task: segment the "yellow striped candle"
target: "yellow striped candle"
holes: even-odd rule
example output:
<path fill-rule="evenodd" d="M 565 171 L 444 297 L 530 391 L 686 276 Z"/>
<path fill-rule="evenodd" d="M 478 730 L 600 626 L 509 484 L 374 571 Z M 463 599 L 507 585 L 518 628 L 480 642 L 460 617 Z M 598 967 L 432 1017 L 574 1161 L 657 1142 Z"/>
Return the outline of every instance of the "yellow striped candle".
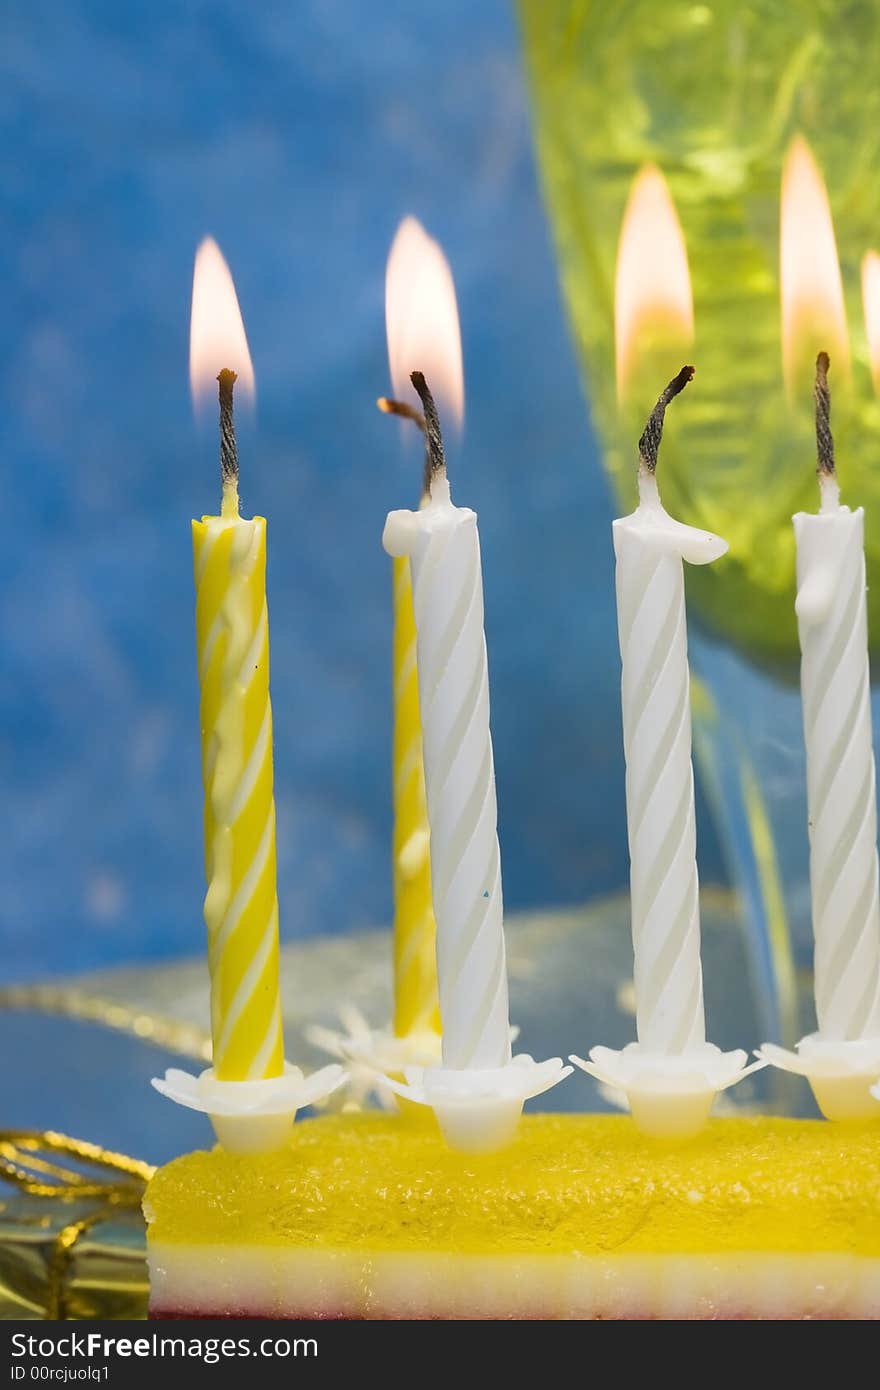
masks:
<path fill-rule="evenodd" d="M 394 693 L 393 768 L 394 827 L 393 836 L 394 928 L 394 1031 L 398 1038 L 425 1031 L 440 1032 L 440 1023 L 435 948 L 435 925 L 432 905 L 428 823 L 423 768 L 416 653 L 416 635 L 409 558 L 393 560 L 393 689 Z"/>
<path fill-rule="evenodd" d="M 204 908 L 208 932 L 214 1072 L 220 1080 L 252 1080 L 281 1075 L 284 1066 L 278 975 L 278 920 L 267 605 L 265 592 L 266 522 L 262 517 L 245 520 L 233 514 L 193 521 L 203 778 L 207 891 Z"/>
<path fill-rule="evenodd" d="M 191 379 L 197 400 L 213 378 L 219 381 L 222 496 L 221 514 L 192 522 L 195 583 L 207 891 L 203 908 L 208 932 L 214 1076 L 221 1081 L 253 1081 L 282 1076 L 284 1067 L 279 984 L 279 957 L 268 623 L 265 583 L 267 522 L 260 516 L 247 521 L 239 515 L 237 453 L 233 420 L 233 386 L 239 374 L 244 388 L 253 390 L 253 374 L 234 284 L 218 247 L 210 239 L 199 248 L 194 275 L 191 341 Z M 237 367 L 215 370 L 218 356 Z"/>

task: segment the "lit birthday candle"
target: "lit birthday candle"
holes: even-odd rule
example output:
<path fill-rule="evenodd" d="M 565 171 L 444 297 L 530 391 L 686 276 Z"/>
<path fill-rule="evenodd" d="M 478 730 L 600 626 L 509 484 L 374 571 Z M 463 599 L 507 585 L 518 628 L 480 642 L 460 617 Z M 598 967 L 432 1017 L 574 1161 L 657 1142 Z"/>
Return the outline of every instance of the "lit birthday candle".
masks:
<path fill-rule="evenodd" d="M 393 941 L 393 1029 L 375 1027 L 346 1007 L 343 1032 L 312 1026 L 308 1036 L 317 1046 L 352 1063 L 352 1095 L 374 1089 L 384 1103 L 388 1092 L 379 1076 L 402 1078 L 408 1065 L 428 1065 L 440 1059 L 440 1019 L 434 915 L 418 677 L 417 637 L 409 556 L 392 558 L 393 643 L 393 723 L 392 756 L 393 821 L 392 862 L 394 898 Z M 440 401 L 457 426 L 461 426 L 464 396 L 461 343 L 456 297 L 449 264 L 440 246 L 411 215 L 400 223 L 390 248 L 385 277 L 386 329 L 390 376 L 396 397 L 380 397 L 376 404 L 383 412 L 413 422 L 424 437 L 425 419 L 412 392 L 409 373 L 420 360 L 429 364 Z M 427 464 L 422 479 L 422 505 L 427 504 L 430 481 Z"/>
<path fill-rule="evenodd" d="M 626 1092 L 636 1120 L 646 1131 L 668 1136 L 693 1132 L 703 1124 L 715 1094 L 743 1077 L 746 1054 L 742 1050 L 724 1054 L 706 1041 L 700 949 L 700 929 L 691 738 L 690 692 L 683 563 L 708 564 L 726 553 L 727 543 L 716 535 L 675 521 L 662 506 L 655 471 L 667 406 L 693 378 L 694 368 L 685 366 L 661 394 L 639 442 L 638 507 L 631 515 L 613 522 L 619 638 L 622 667 L 622 702 L 637 1032 L 638 1041 L 618 1053 L 602 1047 L 592 1048 L 590 1063 L 573 1056 L 572 1060 L 599 1079 Z"/>
<path fill-rule="evenodd" d="M 222 495 L 221 515 L 192 522 L 193 537 L 203 778 L 205 795 L 206 898 L 205 916 L 208 933 L 214 1071 L 220 1080 L 252 1080 L 281 1075 L 284 1063 L 278 978 L 278 918 L 272 750 L 272 716 L 269 692 L 269 634 L 265 585 L 267 524 L 262 516 L 247 520 L 239 516 L 238 463 L 233 416 L 233 387 L 253 391 L 253 372 L 232 279 L 216 245 L 207 241 L 199 250 L 194 273 L 190 376 L 196 396 L 204 390 L 206 375 L 219 381 Z M 206 352 L 203 303 L 226 316 L 231 326 L 228 338 L 214 329 Z M 225 365 L 216 373 L 218 355 Z"/>
<path fill-rule="evenodd" d="M 190 349 L 190 380 L 196 405 L 218 386 L 222 499 L 220 514 L 192 522 L 195 587 L 207 891 L 203 907 L 207 927 L 213 1066 L 195 1077 L 173 1068 L 152 1085 L 179 1104 L 209 1114 L 222 1145 L 237 1152 L 262 1152 L 284 1144 L 297 1108 L 325 1097 L 344 1082 L 342 1067 L 329 1066 L 307 1078 L 284 1058 L 279 985 L 279 946 L 267 603 L 266 599 L 266 518 L 242 519 L 239 509 L 239 470 L 233 411 L 233 388 L 254 396 L 254 376 L 232 276 L 216 244 L 208 238 L 199 248 L 194 269 Z"/>
<path fill-rule="evenodd" d="M 808 1077 L 820 1108 L 828 1119 L 862 1118 L 880 1113 L 869 1087 L 880 1075 L 880 915 L 876 842 L 876 800 L 869 681 L 863 510 L 841 505 L 830 425 L 829 356 L 846 381 L 851 366 L 842 280 L 830 207 L 821 173 L 803 137 L 794 138 L 786 160 L 781 187 L 781 306 L 783 362 L 789 392 L 795 404 L 798 385 L 815 362 L 814 394 L 820 504 L 818 514 L 799 513 L 793 517 L 797 580 L 796 615 L 801 654 L 801 688 L 806 756 L 811 901 L 814 942 L 814 986 L 818 1031 L 802 1039 L 794 1052 L 766 1043 L 759 1054 L 781 1068 Z M 861 266 L 865 319 L 873 375 L 878 379 L 877 267 L 871 252 Z"/>
<path fill-rule="evenodd" d="M 409 563 L 412 588 L 424 771 L 430 838 L 431 885 L 436 929 L 437 978 L 442 1029 L 442 1066 L 405 1067 L 406 1084 L 393 1083 L 399 1094 L 433 1107 L 449 1142 L 464 1148 L 491 1148 L 508 1140 L 526 1098 L 549 1088 L 570 1071 L 557 1059 L 537 1064 L 528 1056 L 512 1058 L 493 753 L 490 729 L 487 655 L 483 624 L 482 566 L 476 513 L 452 502 L 438 412 L 426 376 L 417 363 L 431 362 L 435 375 L 450 351 L 461 355 L 457 330 L 445 347 L 432 328 L 432 314 L 408 314 L 408 334 L 401 339 L 400 356 L 422 405 L 427 451 L 425 501 L 420 510 L 389 513 L 382 542 L 393 559 Z M 455 300 L 451 274 L 439 248 L 422 234 L 413 236 L 401 289 L 411 298 L 416 284 L 431 285 L 433 295 Z"/>
<path fill-rule="evenodd" d="M 861 1118 L 880 1112 L 869 1086 L 880 1074 L 880 875 L 878 871 L 876 785 L 871 713 L 864 546 L 864 510 L 841 505 L 830 422 L 829 358 L 821 351 L 816 362 L 815 399 L 820 508 L 817 514 L 797 513 L 793 519 L 797 551 L 797 617 L 801 656 L 801 689 L 806 753 L 811 896 L 814 940 L 814 987 L 818 1032 L 801 1040 L 796 1055 L 765 1043 L 761 1054 L 780 1067 L 808 1076 L 821 1109 L 831 1119 Z"/>
<path fill-rule="evenodd" d="M 399 1038 L 412 1033 L 440 1033 L 434 920 L 418 682 L 416 630 L 409 556 L 393 558 L 393 762 L 394 827 L 393 838 L 394 910 L 394 1031 Z M 463 412 L 463 372 L 458 312 L 450 268 L 442 249 L 415 218 L 408 217 L 400 224 L 390 250 L 386 272 L 386 329 L 391 380 L 397 399 L 380 398 L 380 409 L 411 419 L 424 432 L 424 416 L 404 399 L 409 392 L 414 349 L 424 355 L 440 398 L 459 427 Z M 430 476 L 426 466 L 422 489 L 423 504 L 429 500 Z"/>

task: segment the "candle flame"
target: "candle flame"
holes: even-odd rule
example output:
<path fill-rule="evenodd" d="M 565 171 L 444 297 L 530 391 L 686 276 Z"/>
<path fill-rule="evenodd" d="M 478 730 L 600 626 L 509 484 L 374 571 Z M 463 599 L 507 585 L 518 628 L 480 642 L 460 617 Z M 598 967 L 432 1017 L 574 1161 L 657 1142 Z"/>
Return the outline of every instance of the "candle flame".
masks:
<path fill-rule="evenodd" d="M 197 412 L 208 401 L 217 402 L 217 376 L 222 369 L 232 369 L 237 375 L 235 393 L 237 402 L 244 398 L 252 400 L 255 393 L 254 373 L 235 287 L 229 268 L 216 242 L 210 237 L 203 240 L 196 253 L 193 280 L 190 339 L 190 379 L 193 401 Z"/>
<path fill-rule="evenodd" d="M 850 356 L 842 282 L 831 213 L 825 184 L 812 152 L 803 136 L 796 136 L 789 149 L 782 174 L 780 238 L 780 267 L 783 371 L 788 397 L 812 389 L 812 369 L 818 351 L 828 351 L 838 377 L 849 373 Z"/>
<path fill-rule="evenodd" d="M 408 401 L 414 394 L 409 375 L 414 369 L 422 372 L 437 404 L 442 420 L 452 420 L 460 429 L 464 413 L 464 388 L 461 340 L 457 302 L 452 272 L 443 250 L 415 218 L 410 216 L 401 221 L 390 249 L 386 272 L 386 326 L 390 372 L 395 397 Z"/>
<path fill-rule="evenodd" d="M 694 334 L 694 316 L 691 283 L 685 239 L 673 199 L 661 170 L 653 165 L 644 165 L 633 182 L 622 224 L 617 256 L 615 287 L 615 333 L 617 397 L 622 400 L 640 357 L 649 341 L 659 341 L 677 356 L 692 345 Z"/>
<path fill-rule="evenodd" d="M 867 252 L 862 260 L 861 272 L 863 307 L 870 366 L 875 390 L 880 395 L 880 255 L 873 250 Z"/>

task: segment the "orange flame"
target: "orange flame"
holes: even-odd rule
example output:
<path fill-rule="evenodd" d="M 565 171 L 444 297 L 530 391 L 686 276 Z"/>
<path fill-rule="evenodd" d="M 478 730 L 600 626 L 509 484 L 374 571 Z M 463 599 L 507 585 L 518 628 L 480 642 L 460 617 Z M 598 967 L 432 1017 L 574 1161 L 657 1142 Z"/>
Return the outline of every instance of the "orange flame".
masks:
<path fill-rule="evenodd" d="M 861 272 L 863 307 L 870 366 L 875 390 L 880 395 L 880 255 L 874 251 L 868 251 L 862 261 Z"/>
<path fill-rule="evenodd" d="M 623 220 L 618 248 L 615 284 L 615 333 L 617 397 L 622 399 L 647 339 L 656 337 L 681 351 L 691 346 L 694 335 L 694 311 L 686 246 L 680 221 L 664 176 L 655 165 L 645 165 L 634 179 Z"/>
<path fill-rule="evenodd" d="M 386 272 L 386 327 L 391 378 L 395 396 L 405 401 L 414 397 L 409 374 L 416 369 L 423 373 L 442 415 L 461 427 L 464 413 L 464 389 L 461 338 L 454 281 L 448 262 L 439 244 L 429 236 L 415 218 L 407 217 L 400 224 L 390 250 Z"/>
<path fill-rule="evenodd" d="M 217 374 L 226 367 L 237 373 L 236 399 L 253 398 L 255 393 L 254 373 L 235 287 L 227 264 L 216 242 L 211 238 L 205 238 L 198 248 L 194 264 L 190 340 L 190 379 L 193 401 L 197 411 L 208 401 L 217 401 Z"/>
<path fill-rule="evenodd" d="M 830 208 L 824 181 L 810 148 L 802 136 L 796 136 L 789 149 L 782 174 L 780 241 L 780 265 L 783 373 L 788 396 L 795 395 L 795 387 L 812 383 L 812 366 L 819 351 L 828 351 L 838 376 L 849 371 L 850 357 L 842 281 Z"/>

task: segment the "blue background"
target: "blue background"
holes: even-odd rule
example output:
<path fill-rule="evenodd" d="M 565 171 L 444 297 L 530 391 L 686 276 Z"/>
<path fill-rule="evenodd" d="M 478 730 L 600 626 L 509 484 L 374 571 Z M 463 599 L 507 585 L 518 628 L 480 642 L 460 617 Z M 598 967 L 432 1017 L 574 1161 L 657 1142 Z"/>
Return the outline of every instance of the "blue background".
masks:
<path fill-rule="evenodd" d="M 380 539 L 385 512 L 415 499 L 421 452 L 375 411 L 374 398 L 388 388 L 383 317 L 384 260 L 398 219 L 412 211 L 445 246 L 458 284 L 467 384 L 466 434 L 450 459 L 456 498 L 480 512 L 506 902 L 510 908 L 577 901 L 625 886 L 627 874 L 609 501 L 567 337 L 536 177 L 514 16 L 501 0 L 366 4 L 328 0 L 260 4 L 14 0 L 6 5 L 0 60 L 7 216 L 0 229 L 2 272 L 0 423 L 4 520 L 0 562 L 0 970 L 7 979 L 203 949 L 201 815 L 189 518 L 218 507 L 216 444 L 193 426 L 186 374 L 192 253 L 203 234 L 217 237 L 235 276 L 255 364 L 260 408 L 241 442 L 244 509 L 269 516 L 269 580 L 283 937 L 369 926 L 389 919 L 390 575 Z"/>

